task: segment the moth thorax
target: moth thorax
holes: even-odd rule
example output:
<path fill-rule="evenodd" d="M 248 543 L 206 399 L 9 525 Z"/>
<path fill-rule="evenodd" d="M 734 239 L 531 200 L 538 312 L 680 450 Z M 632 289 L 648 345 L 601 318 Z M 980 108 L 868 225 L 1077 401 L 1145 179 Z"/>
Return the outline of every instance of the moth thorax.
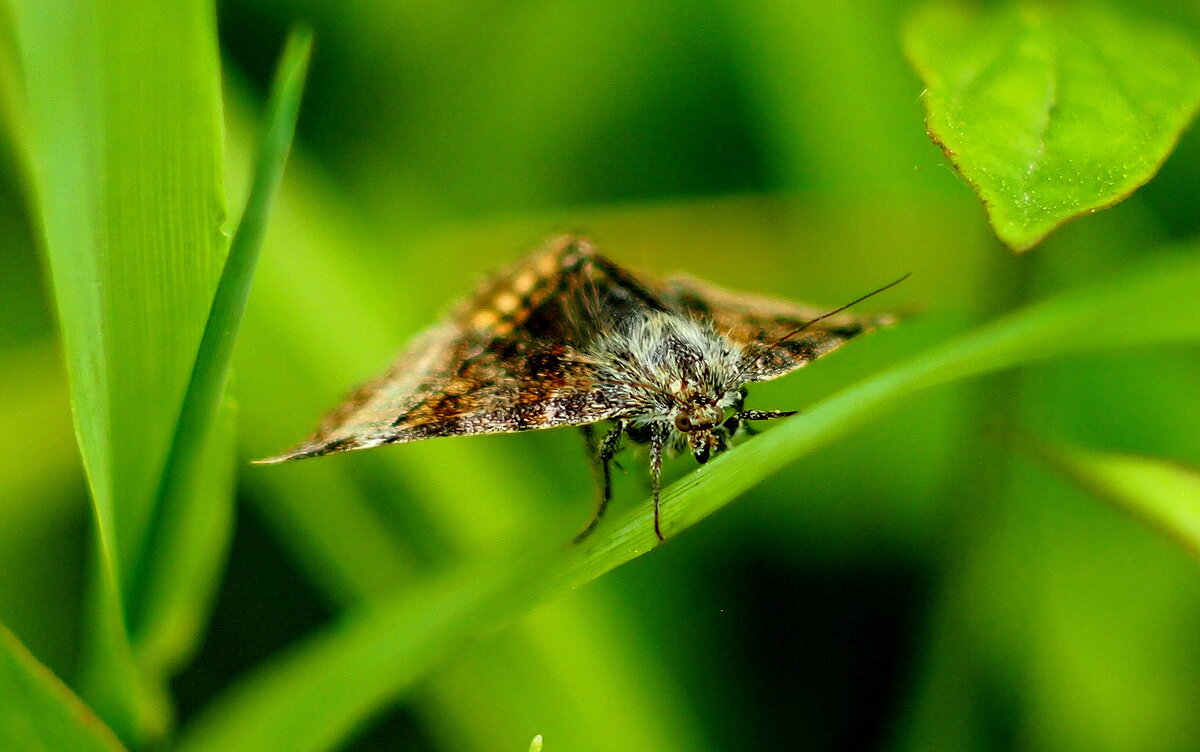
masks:
<path fill-rule="evenodd" d="M 644 372 L 645 378 L 679 399 L 687 400 L 694 396 L 716 397 L 727 389 L 724 375 L 737 371 L 739 354 L 731 343 L 709 325 L 684 315 L 660 311 L 650 311 L 632 321 L 624 341 L 634 364 Z"/>

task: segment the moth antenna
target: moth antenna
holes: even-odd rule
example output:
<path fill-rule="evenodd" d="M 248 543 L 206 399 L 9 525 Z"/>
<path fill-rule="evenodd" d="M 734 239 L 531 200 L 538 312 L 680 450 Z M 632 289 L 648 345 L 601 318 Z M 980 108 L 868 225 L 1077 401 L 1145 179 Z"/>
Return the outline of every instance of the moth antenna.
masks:
<path fill-rule="evenodd" d="M 910 272 L 890 283 L 858 298 L 840 307 L 811 320 L 778 339 L 770 345 L 768 349 L 773 349 L 785 341 L 805 330 L 810 326 L 820 321 L 835 315 L 856 305 L 901 283 L 911 276 Z"/>

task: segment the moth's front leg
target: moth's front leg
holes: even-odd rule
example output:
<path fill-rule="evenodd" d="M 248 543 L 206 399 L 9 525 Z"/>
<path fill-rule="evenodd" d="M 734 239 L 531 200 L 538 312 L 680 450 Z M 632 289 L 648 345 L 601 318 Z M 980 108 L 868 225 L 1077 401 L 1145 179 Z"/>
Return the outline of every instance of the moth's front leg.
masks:
<path fill-rule="evenodd" d="M 654 526 L 655 534 L 662 543 L 666 541 L 661 529 L 660 518 L 660 501 L 661 475 L 663 456 L 670 429 L 666 424 L 655 423 L 652 427 L 650 438 L 650 467 L 652 483 Z"/>
<path fill-rule="evenodd" d="M 754 435 L 759 432 L 751 426 L 749 421 L 770 420 L 794 415 L 799 411 L 770 411 L 748 410 L 739 410 L 722 424 L 731 437 L 740 429 L 744 431 L 749 435 Z"/>
<path fill-rule="evenodd" d="M 597 442 L 595 436 L 595 430 L 593 424 L 588 424 L 580 426 L 580 431 L 585 443 L 585 450 L 593 476 L 594 486 L 599 490 L 602 486 L 602 481 L 598 458 L 599 458 Z"/>
<path fill-rule="evenodd" d="M 748 410 L 742 410 L 733 416 L 743 421 L 756 421 L 776 419 L 795 415 L 799 411 L 770 411 Z"/>
<path fill-rule="evenodd" d="M 598 498 L 595 514 L 585 529 L 575 537 L 574 542 L 579 543 L 590 535 L 604 515 L 612 494 L 611 467 L 613 457 L 618 450 L 621 437 L 625 430 L 625 421 L 616 421 L 615 425 L 603 437 L 597 449 L 594 430 L 590 424 L 581 427 L 592 463 Z"/>

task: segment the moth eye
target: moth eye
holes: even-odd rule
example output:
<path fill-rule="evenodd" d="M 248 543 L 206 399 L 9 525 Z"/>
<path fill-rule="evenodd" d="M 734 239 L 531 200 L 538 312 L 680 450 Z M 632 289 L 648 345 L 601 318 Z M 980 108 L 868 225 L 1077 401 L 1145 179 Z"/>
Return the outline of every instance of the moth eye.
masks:
<path fill-rule="evenodd" d="M 676 429 L 682 432 L 689 432 L 692 428 L 692 423 L 688 415 L 681 413 L 675 417 L 674 422 Z"/>

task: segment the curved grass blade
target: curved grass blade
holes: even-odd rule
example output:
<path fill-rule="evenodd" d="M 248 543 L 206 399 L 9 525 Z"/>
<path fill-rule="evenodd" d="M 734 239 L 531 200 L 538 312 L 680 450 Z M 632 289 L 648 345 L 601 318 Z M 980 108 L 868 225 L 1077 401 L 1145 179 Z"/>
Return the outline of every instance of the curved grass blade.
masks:
<path fill-rule="evenodd" d="M 1195 558 L 1200 559 L 1200 469 L 1158 458 L 1099 451 L 1055 443 L 1032 442 L 1031 450 L 1053 468 L 1099 497 L 1164 535 L 1182 547 Z"/>
<path fill-rule="evenodd" d="M 124 749 L 113 733 L 52 672 L 39 662 L 7 628 L 0 624 L 0 749 L 28 752 L 59 752 L 66 750 L 81 752 L 119 752 Z"/>
<path fill-rule="evenodd" d="M 373 608 L 359 611 L 256 671 L 197 720 L 181 740 L 181 749 L 191 752 L 275 751 L 315 752 L 332 748 L 366 716 L 394 698 L 453 649 L 512 620 L 537 603 L 579 587 L 652 549 L 656 543 L 648 503 L 602 527 L 586 545 L 566 550 L 545 550 L 545 543 L 523 547 L 507 561 L 466 567 Z M 1200 256 L 1193 254 L 1123 274 L 1123 278 L 1039 303 L 908 360 L 817 404 L 803 415 L 721 456 L 669 487 L 663 494 L 663 519 L 668 539 L 695 524 L 786 464 L 865 423 L 918 391 L 970 377 L 1078 352 L 1200 340 L 1200 314 L 1193 301 L 1200 282 Z M 1147 310 L 1149 300 L 1163 320 L 1154 328 L 1128 318 L 1129 310 Z M 327 691 L 332 685 L 341 688 L 335 697 Z"/>
<path fill-rule="evenodd" d="M 244 313 L 262 243 L 269 208 L 280 183 L 294 134 L 312 43 L 311 32 L 304 28 L 291 33 L 278 67 L 267 108 L 267 125 L 262 139 L 247 204 L 231 242 L 230 251 L 215 294 L 167 456 L 158 492 L 158 502 L 129 592 L 131 627 L 136 639 L 142 639 L 158 624 L 170 623 L 169 611 L 195 607 L 190 590 L 177 588 L 179 577 L 165 577 L 165 573 L 180 571 L 174 566 L 180 550 L 189 548 L 189 501 L 195 485 L 205 479 L 197 476 L 227 382 L 235 339 Z M 211 562 L 198 562 L 199 569 L 208 573 Z M 167 618 L 151 619 L 165 610 Z M 184 571 L 182 580 L 193 579 Z"/>

